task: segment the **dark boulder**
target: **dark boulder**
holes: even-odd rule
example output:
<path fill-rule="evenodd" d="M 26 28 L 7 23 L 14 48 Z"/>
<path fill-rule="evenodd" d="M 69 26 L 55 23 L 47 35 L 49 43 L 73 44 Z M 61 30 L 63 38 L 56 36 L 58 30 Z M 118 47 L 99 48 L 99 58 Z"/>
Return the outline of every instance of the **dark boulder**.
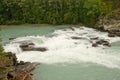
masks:
<path fill-rule="evenodd" d="M 70 38 L 74 39 L 83 39 L 83 37 L 79 37 L 74 36 Z"/>
<path fill-rule="evenodd" d="M 89 39 L 93 40 L 98 40 L 99 38 L 100 37 L 96 37 L 92 38 Z"/>
<path fill-rule="evenodd" d="M 19 46 L 22 48 L 29 47 L 29 45 L 23 44 Z"/>
<path fill-rule="evenodd" d="M 31 47 L 27 46 L 29 47 L 22 47 L 20 48 L 24 51 L 39 51 L 43 52 L 49 50 L 47 48 L 43 47 Z"/>
<path fill-rule="evenodd" d="M 107 41 L 102 39 L 95 42 L 98 44 L 101 44 L 109 42 Z"/>
<path fill-rule="evenodd" d="M 109 37 L 113 37 L 117 36 L 120 37 L 120 30 L 109 30 L 108 32 L 109 34 L 108 35 Z"/>
<path fill-rule="evenodd" d="M 105 46 L 111 47 L 111 45 L 108 41 L 107 43 L 103 43 L 104 47 Z"/>
<path fill-rule="evenodd" d="M 33 47 L 25 46 L 27 47 L 21 47 L 22 51 L 30 51 L 34 50 Z"/>
<path fill-rule="evenodd" d="M 95 41 L 97 42 L 95 43 L 100 45 L 104 42 L 102 40 L 98 40 L 100 41 Z"/>
<path fill-rule="evenodd" d="M 96 46 L 101 45 L 111 47 L 111 45 L 108 41 L 104 40 L 99 40 L 92 44 L 93 47 L 98 47 Z"/>
<path fill-rule="evenodd" d="M 35 47 L 34 48 L 35 44 L 31 42 L 29 43 L 25 43 L 27 42 L 23 43 L 20 45 L 20 48 L 24 51 L 42 51 L 43 52 L 49 50 L 47 48 L 43 47 Z"/>
<path fill-rule="evenodd" d="M 73 31 L 74 31 L 76 30 L 72 27 L 68 27 Z"/>
<path fill-rule="evenodd" d="M 9 40 L 14 40 L 16 38 L 9 38 Z"/>
<path fill-rule="evenodd" d="M 25 42 L 21 43 L 20 47 L 22 48 L 32 46 L 36 45 L 35 44 L 31 42 L 30 43 L 28 42 Z"/>
<path fill-rule="evenodd" d="M 47 51 L 47 48 L 43 47 L 38 47 L 40 48 L 34 48 L 35 51 L 43 51 L 41 52 Z"/>
<path fill-rule="evenodd" d="M 20 65 L 24 65 L 25 62 L 23 61 L 21 61 L 17 64 Z"/>
<path fill-rule="evenodd" d="M 3 53 L 6 55 L 4 55 L 4 59 L 1 59 L 0 62 L 0 80 L 33 80 L 32 77 L 31 73 L 29 72 L 34 69 L 35 69 L 36 64 L 35 66 L 33 63 L 21 61 L 18 63 L 16 56 L 16 55 L 10 52 L 7 53 Z"/>
<path fill-rule="evenodd" d="M 99 45 L 95 43 L 94 44 L 93 42 L 92 47 L 97 47 Z"/>
<path fill-rule="evenodd" d="M 115 34 L 109 33 L 108 32 L 108 37 L 115 37 Z"/>
<path fill-rule="evenodd" d="M 116 32 L 116 35 L 120 37 L 120 32 Z"/>

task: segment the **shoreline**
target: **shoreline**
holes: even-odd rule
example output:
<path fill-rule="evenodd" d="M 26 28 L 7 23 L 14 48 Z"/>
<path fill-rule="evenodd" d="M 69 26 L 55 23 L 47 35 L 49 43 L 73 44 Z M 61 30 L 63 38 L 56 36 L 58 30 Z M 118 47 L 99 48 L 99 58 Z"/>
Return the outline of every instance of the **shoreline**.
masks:
<path fill-rule="evenodd" d="M 47 26 L 56 26 L 58 25 L 46 24 L 21 24 L 15 25 L 17 24 L 13 24 L 11 25 L 0 25 L 0 29 L 2 27 L 6 27 L 10 26 L 8 27 L 19 26 L 25 26 L 29 27 L 32 26 L 36 27 Z"/>
<path fill-rule="evenodd" d="M 39 27 L 44 26 L 44 27 L 49 26 L 49 27 L 54 26 L 60 26 L 64 25 L 69 26 L 87 26 L 83 24 L 31 24 L 27 23 L 29 24 L 25 23 L 27 24 L 14 24 L 10 25 L 4 24 L 6 25 L 0 25 L 0 29 L 2 27 L 9 27 L 7 26 L 11 27 L 16 26 L 20 26 L 33 27 L 31 26 L 35 27 Z"/>

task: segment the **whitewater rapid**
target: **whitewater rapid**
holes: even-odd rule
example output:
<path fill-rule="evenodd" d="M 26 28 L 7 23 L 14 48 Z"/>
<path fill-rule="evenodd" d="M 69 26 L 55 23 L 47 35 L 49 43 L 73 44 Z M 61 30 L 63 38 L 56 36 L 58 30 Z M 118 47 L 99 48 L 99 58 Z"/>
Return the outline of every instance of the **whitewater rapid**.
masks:
<path fill-rule="evenodd" d="M 48 64 L 63 63 L 93 63 L 111 68 L 120 68 L 120 54 L 114 54 L 106 52 L 105 49 L 108 48 L 108 47 L 100 45 L 99 47 L 92 47 L 92 45 L 91 41 L 95 42 L 92 40 L 90 40 L 90 38 L 99 37 L 99 39 L 103 39 L 109 41 L 110 43 L 118 41 L 120 41 L 120 39 L 119 37 L 111 38 L 107 36 L 109 34 L 105 32 L 101 32 L 94 29 L 83 27 L 77 28 L 73 27 L 72 29 L 70 28 L 63 29 L 61 30 L 57 30 L 52 33 L 47 35 L 39 36 L 39 34 L 35 36 L 31 36 L 19 37 L 13 40 L 8 44 L 7 44 L 4 46 L 5 52 L 12 52 L 17 54 L 18 60 L 28 61 L 32 62 L 36 62 Z M 45 52 L 35 51 L 22 51 L 20 47 L 19 46 L 21 41 L 30 41 L 34 43 L 36 47 L 45 47 L 49 50 Z M 82 39 L 72 39 L 72 37 L 79 37 Z"/>

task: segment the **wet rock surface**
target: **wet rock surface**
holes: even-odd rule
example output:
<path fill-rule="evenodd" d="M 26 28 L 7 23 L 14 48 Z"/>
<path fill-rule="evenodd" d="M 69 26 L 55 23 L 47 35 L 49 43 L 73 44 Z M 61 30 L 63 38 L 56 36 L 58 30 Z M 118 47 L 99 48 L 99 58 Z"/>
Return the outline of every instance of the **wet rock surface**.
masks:
<path fill-rule="evenodd" d="M 82 37 L 81 37 L 74 36 L 70 38 L 74 39 L 83 39 L 83 37 Z"/>
<path fill-rule="evenodd" d="M 18 62 L 15 54 L 13 54 L 10 52 L 6 53 L 5 52 L 5 56 L 4 59 L 0 61 L 0 80 L 33 80 L 32 76 L 33 75 L 29 72 L 35 68 L 35 64 L 28 62 L 26 62 L 22 61 Z"/>
<path fill-rule="evenodd" d="M 94 37 L 89 39 L 93 40 L 98 40 L 100 38 L 98 37 Z"/>
<path fill-rule="evenodd" d="M 111 47 L 111 45 L 108 41 L 104 40 L 100 39 L 102 40 L 97 40 L 96 42 L 92 44 L 92 47 L 98 47 L 96 46 L 101 45 Z"/>
<path fill-rule="evenodd" d="M 110 34 L 108 34 L 109 37 L 113 37 L 117 36 L 120 37 L 120 8 L 117 9 L 104 16 L 100 17 L 98 22 L 97 22 L 95 27 L 93 27 L 101 31 L 106 31 Z"/>
<path fill-rule="evenodd" d="M 16 38 L 9 38 L 9 40 L 14 40 Z"/>
<path fill-rule="evenodd" d="M 49 50 L 45 47 L 35 47 L 35 44 L 31 42 L 32 43 L 29 43 L 25 42 L 21 44 L 20 47 L 23 51 L 39 51 L 43 52 Z"/>

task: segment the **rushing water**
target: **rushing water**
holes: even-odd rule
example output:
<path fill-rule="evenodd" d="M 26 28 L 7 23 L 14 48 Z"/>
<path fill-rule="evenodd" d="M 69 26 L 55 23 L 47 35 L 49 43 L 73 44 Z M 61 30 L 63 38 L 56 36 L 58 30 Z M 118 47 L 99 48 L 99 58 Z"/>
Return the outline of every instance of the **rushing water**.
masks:
<path fill-rule="evenodd" d="M 6 52 L 12 51 L 13 52 L 17 54 L 18 60 L 21 60 L 33 62 L 38 62 L 42 64 L 38 66 L 37 67 L 34 71 L 33 70 L 35 80 L 119 80 L 120 78 L 120 39 L 119 37 L 113 38 L 111 38 L 107 37 L 107 33 L 103 32 L 100 32 L 93 29 L 83 27 L 81 28 L 77 28 L 73 27 L 72 29 L 68 28 L 65 28 L 68 26 L 58 26 L 54 27 L 50 26 L 52 27 L 13 27 L 7 28 L 9 27 L 4 27 L 1 32 L 3 40 L 4 47 Z M 30 41 L 34 43 L 36 48 L 37 47 L 44 47 L 48 48 L 48 51 L 44 52 L 36 51 L 22 51 L 19 46 L 22 41 Z M 112 43 L 112 47 L 109 47 L 101 46 L 95 48 L 90 45 L 92 45 L 91 41 L 90 38 L 94 38 L 95 37 L 99 37 L 99 39 L 104 39 Z M 19 37 L 11 41 L 7 39 L 11 37 Z M 72 37 L 78 37 L 81 39 L 72 39 Z"/>

